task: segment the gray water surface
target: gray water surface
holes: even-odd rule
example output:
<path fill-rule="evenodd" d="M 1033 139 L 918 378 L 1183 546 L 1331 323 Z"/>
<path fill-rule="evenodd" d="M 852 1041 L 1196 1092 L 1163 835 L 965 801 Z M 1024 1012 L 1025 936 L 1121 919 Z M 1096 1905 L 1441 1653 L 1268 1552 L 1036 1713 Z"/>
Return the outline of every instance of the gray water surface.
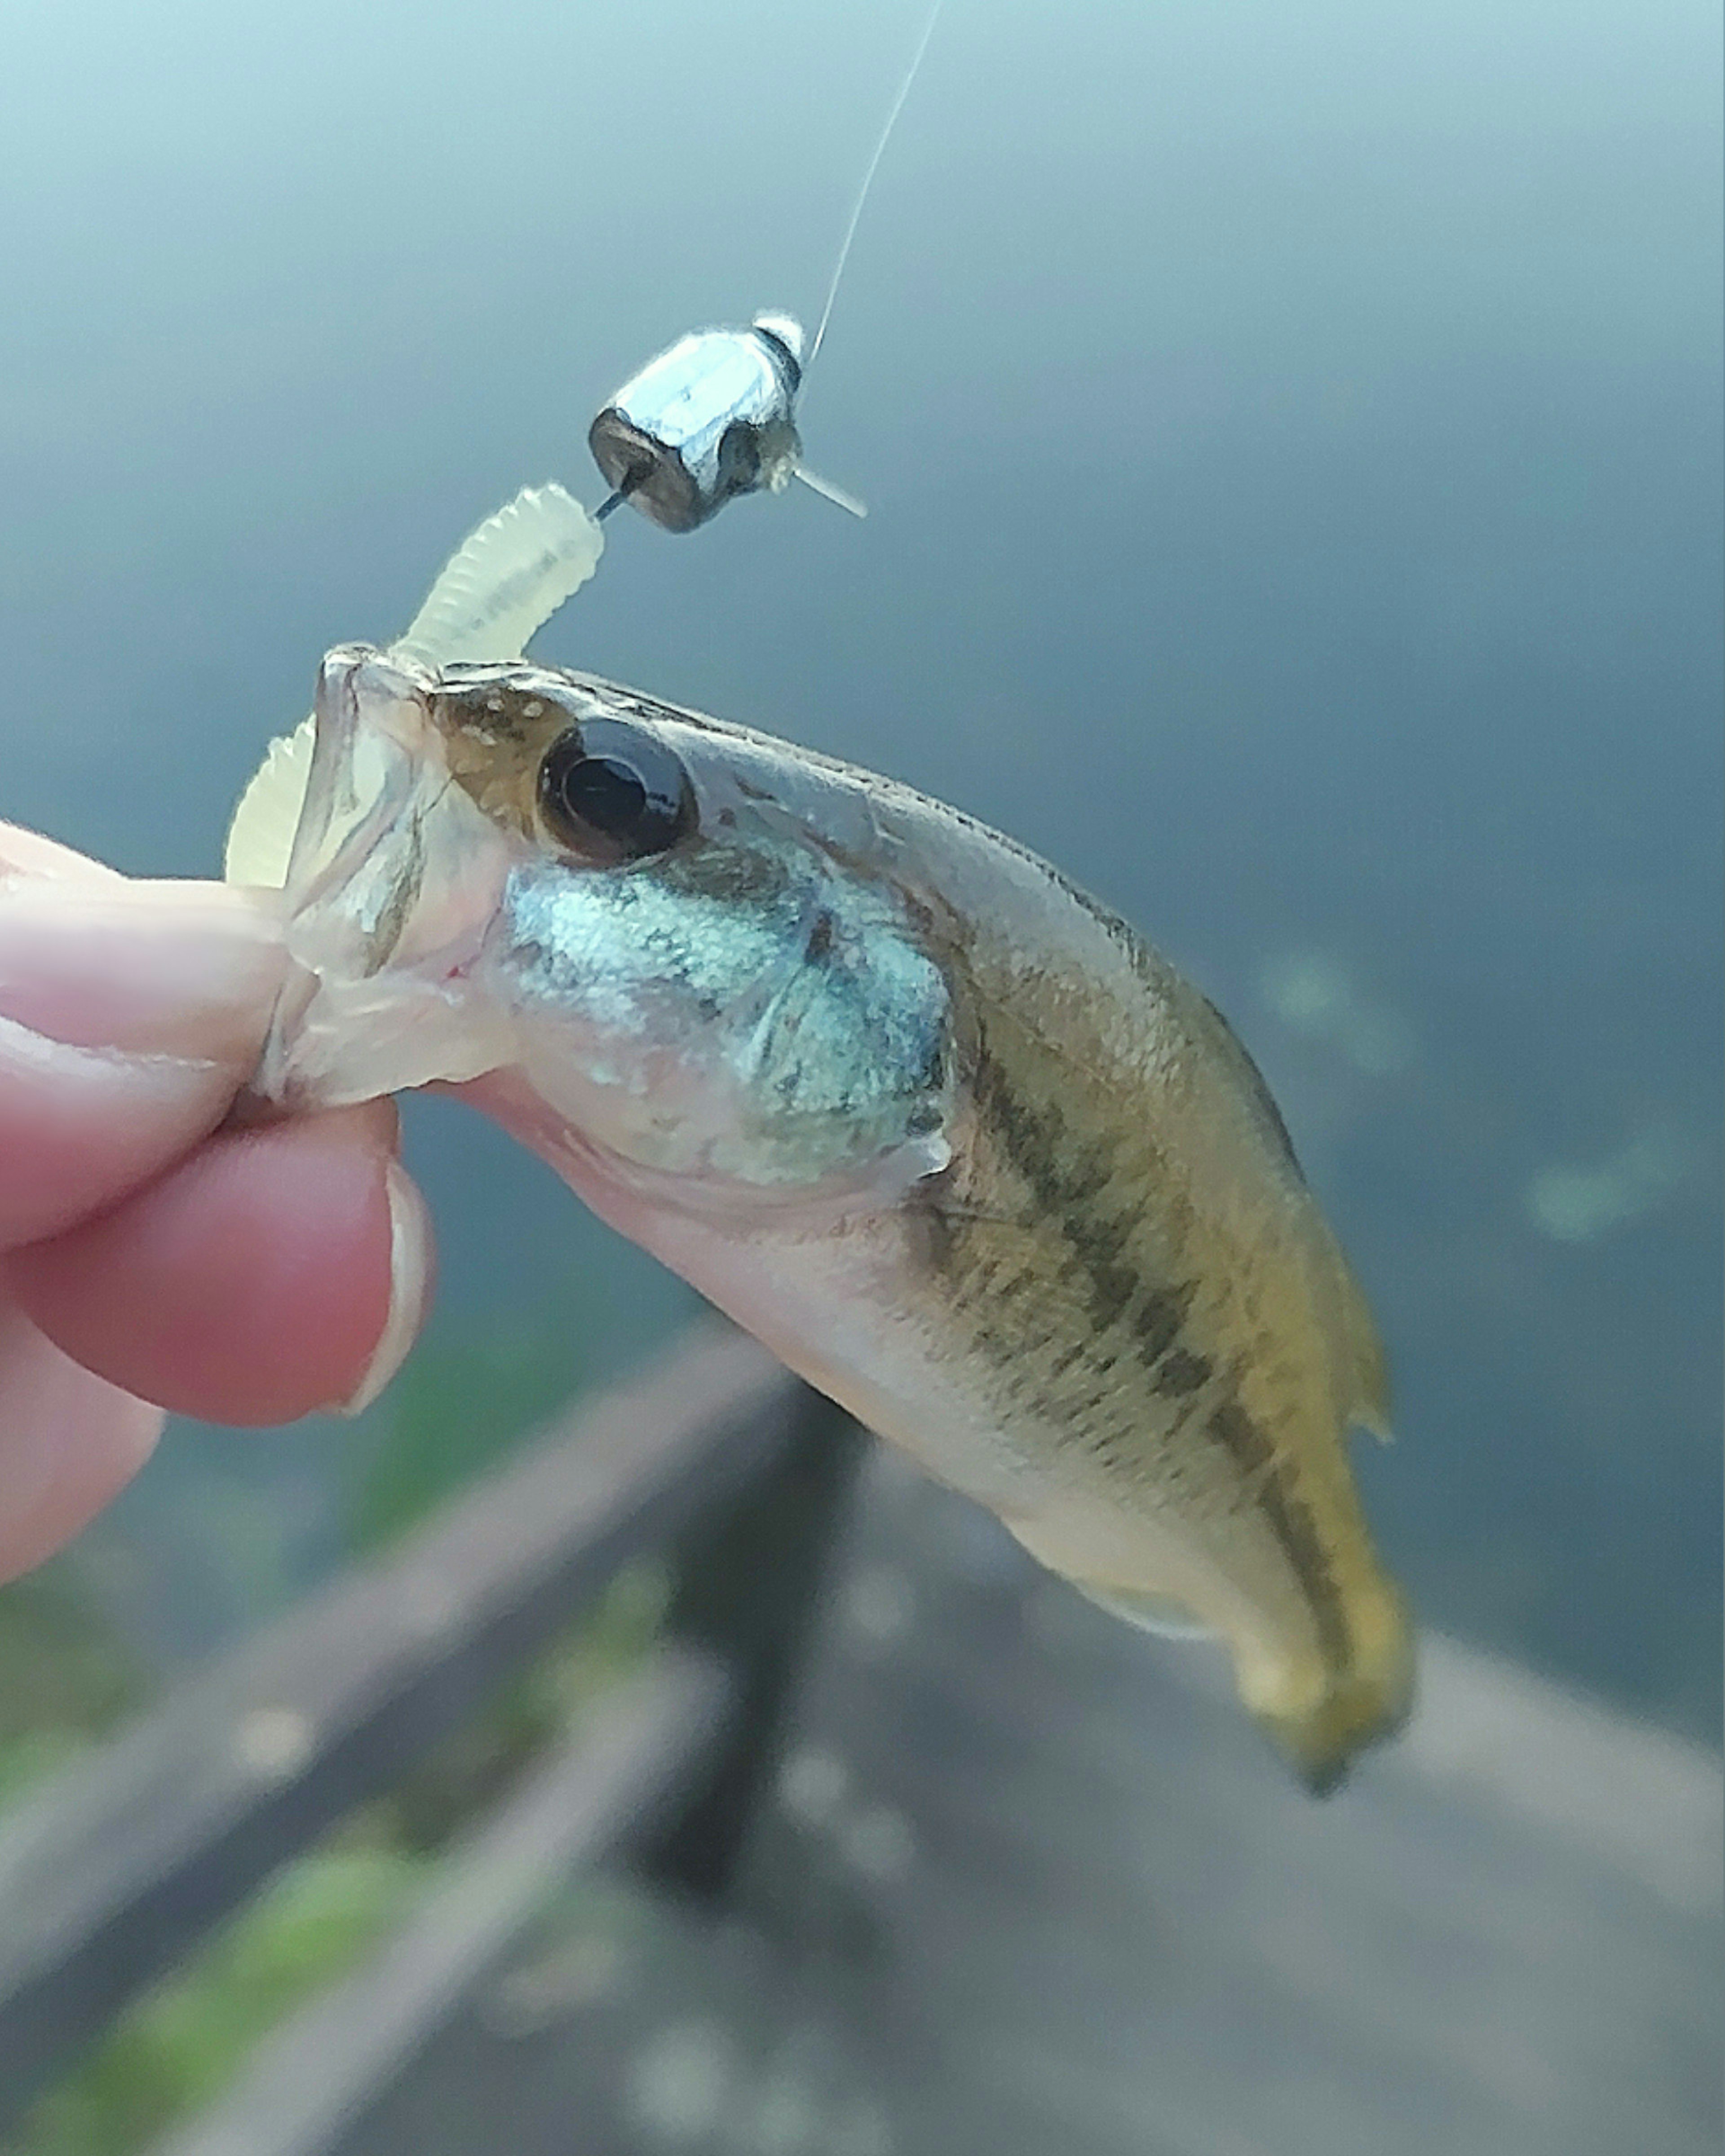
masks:
<path fill-rule="evenodd" d="M 1718 1717 L 1720 559 L 1718 24 L 1700 0 L 1473 0 L 1418 8 L 1224 0 L 1122 7 L 952 0 L 880 177 L 803 415 L 811 461 L 871 505 L 860 525 L 805 495 L 742 505 L 690 540 L 619 517 L 599 578 L 541 640 L 544 652 L 900 774 L 1023 837 L 1130 915 L 1223 1003 L 1259 1058 L 1384 1319 L 1398 1376 L 1399 1442 L 1360 1461 L 1386 1553 L 1431 1620 L 1706 1732 Z M 461 535 L 521 485 L 557 476 L 593 501 L 586 420 L 624 375 L 684 328 L 778 303 L 813 316 L 850 194 L 920 22 L 919 9 L 675 4 L 264 8 L 200 0 L 145 11 L 97 0 L 0 18 L 0 808 L 144 873 L 210 872 L 229 805 L 268 735 L 298 716 L 326 645 L 397 633 Z M 447 1108 L 413 1120 L 409 1144 L 439 1214 L 450 1323 L 554 1322 L 565 1283 L 587 1369 L 670 1321 L 678 1295 L 604 1240 L 544 1172 Z M 284 1594 L 335 1553 L 327 1504 L 353 1439 L 324 1426 L 257 1440 L 182 1432 L 107 1532 L 166 1640 L 228 1621 L 209 1579 L 261 1541 Z"/>

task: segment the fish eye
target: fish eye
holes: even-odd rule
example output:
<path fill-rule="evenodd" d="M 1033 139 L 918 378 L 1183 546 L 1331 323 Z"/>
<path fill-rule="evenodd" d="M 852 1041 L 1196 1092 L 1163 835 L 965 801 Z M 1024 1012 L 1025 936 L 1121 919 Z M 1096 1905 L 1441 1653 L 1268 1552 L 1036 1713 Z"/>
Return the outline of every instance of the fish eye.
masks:
<path fill-rule="evenodd" d="M 538 803 L 547 827 L 560 843 L 594 866 L 613 866 L 661 854 L 694 828 L 696 811 L 692 787 L 680 759 L 653 735 L 623 721 L 599 717 L 569 728 L 552 743 L 542 761 L 538 780 Z"/>

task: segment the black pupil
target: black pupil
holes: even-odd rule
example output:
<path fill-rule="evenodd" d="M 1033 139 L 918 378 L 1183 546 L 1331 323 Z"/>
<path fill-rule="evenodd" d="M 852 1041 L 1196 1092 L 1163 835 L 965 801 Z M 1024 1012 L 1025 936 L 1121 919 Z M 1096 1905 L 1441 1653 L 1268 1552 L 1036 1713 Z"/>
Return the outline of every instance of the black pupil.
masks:
<path fill-rule="evenodd" d="M 572 766 L 562 788 L 563 800 L 571 814 L 605 833 L 621 836 L 631 830 L 649 807 L 649 789 L 640 773 L 631 765 L 615 757 L 585 755 Z"/>
<path fill-rule="evenodd" d="M 608 864 L 644 857 L 666 850 L 692 822 L 693 805 L 686 776 L 675 755 L 650 737 L 617 721 L 596 718 L 560 738 L 547 752 L 541 773 L 541 799 L 547 820 L 559 839 L 597 862 Z"/>

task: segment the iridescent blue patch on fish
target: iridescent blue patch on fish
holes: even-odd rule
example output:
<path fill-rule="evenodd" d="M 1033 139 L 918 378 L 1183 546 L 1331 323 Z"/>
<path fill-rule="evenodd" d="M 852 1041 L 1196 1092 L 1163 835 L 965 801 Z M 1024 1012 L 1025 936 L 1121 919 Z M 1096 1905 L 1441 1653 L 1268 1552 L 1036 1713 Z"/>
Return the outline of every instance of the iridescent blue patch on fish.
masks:
<path fill-rule="evenodd" d="M 671 1129 L 674 1065 L 705 1104 L 723 1097 L 732 1120 L 724 1137 L 709 1132 L 711 1106 L 691 1110 L 708 1168 L 775 1185 L 828 1178 L 938 1134 L 949 1111 L 950 1003 L 947 983 L 891 886 L 855 877 L 817 850 L 724 837 L 623 871 L 595 872 L 538 859 L 513 870 L 487 962 L 528 1031 L 552 1032 L 601 1087 L 657 1099 L 664 1164 L 686 1161 L 685 1135 Z"/>

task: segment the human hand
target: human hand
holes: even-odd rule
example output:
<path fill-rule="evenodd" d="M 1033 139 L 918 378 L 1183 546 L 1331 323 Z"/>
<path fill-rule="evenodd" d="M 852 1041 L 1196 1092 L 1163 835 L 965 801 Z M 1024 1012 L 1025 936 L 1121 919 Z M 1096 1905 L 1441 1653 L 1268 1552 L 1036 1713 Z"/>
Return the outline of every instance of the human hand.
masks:
<path fill-rule="evenodd" d="M 32 834 L 0 823 L 0 1580 L 39 1562 L 76 1532 L 137 1471 L 155 1445 L 166 1408 L 228 1424 L 278 1424 L 321 1407 L 365 1405 L 396 1371 L 417 1332 L 429 1290 L 431 1239 L 422 1200 L 394 1158 L 398 1119 L 388 1101 L 242 1127 L 223 1122 L 254 1065 L 285 961 L 280 924 L 266 896 L 210 883 L 138 883 Z"/>

